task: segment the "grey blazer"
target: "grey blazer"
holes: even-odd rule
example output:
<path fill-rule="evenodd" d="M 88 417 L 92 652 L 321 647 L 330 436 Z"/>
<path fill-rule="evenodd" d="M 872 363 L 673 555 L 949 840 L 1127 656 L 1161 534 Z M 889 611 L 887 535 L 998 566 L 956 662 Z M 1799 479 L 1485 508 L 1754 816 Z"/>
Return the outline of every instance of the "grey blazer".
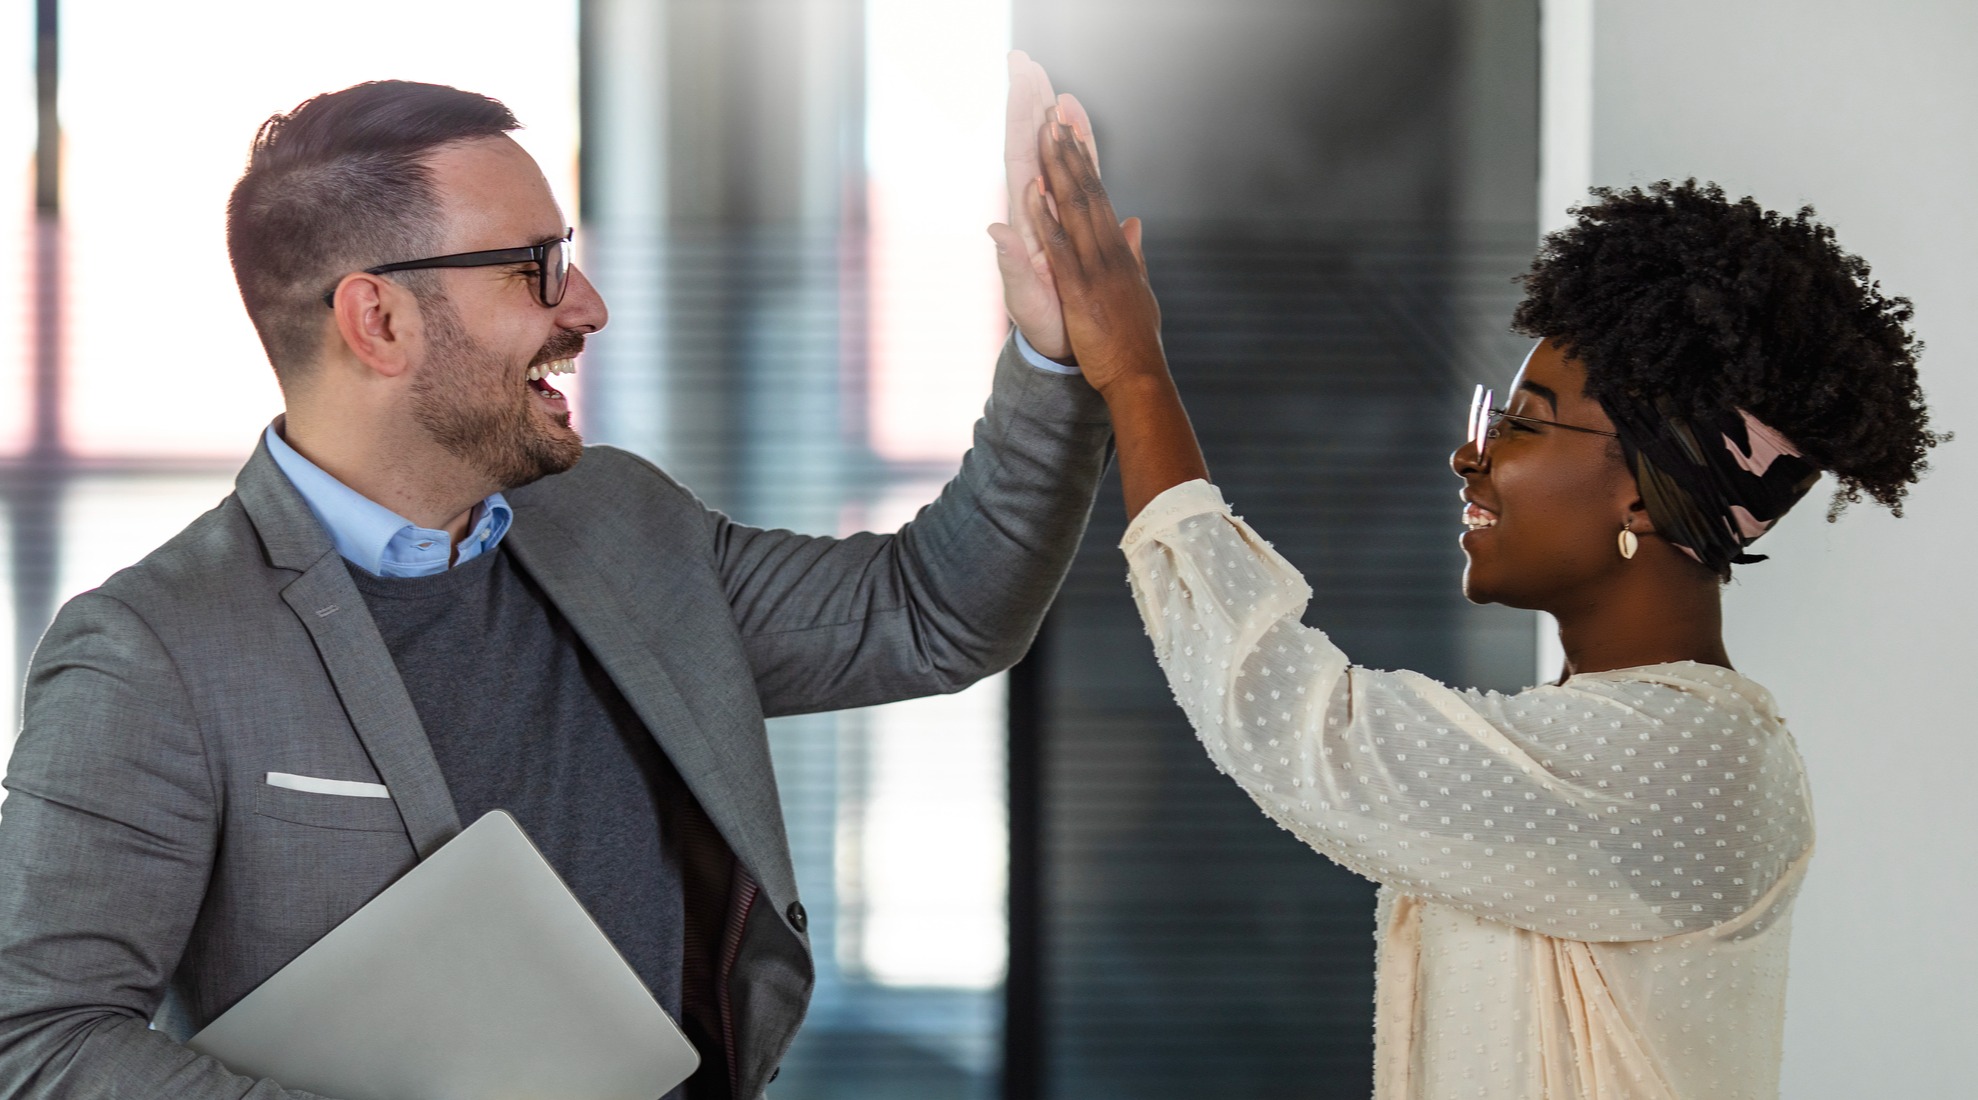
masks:
<path fill-rule="evenodd" d="M 245 1079 L 181 1043 L 462 828 L 406 690 L 342 559 L 264 448 L 241 470 L 234 494 L 141 562 L 64 606 L 35 653 L 0 819 L 0 1097 L 296 1097 L 273 1082 Z M 725 933 L 735 950 L 721 989 L 737 1096 L 759 1097 L 803 1019 L 814 976 L 762 719 L 956 690 L 1015 661 L 1030 643 L 1081 536 L 1111 437 L 1103 406 L 1082 380 L 1032 369 L 1006 347 L 973 450 L 937 500 L 897 534 L 823 538 L 745 527 L 709 510 L 655 467 L 625 452 L 594 446 L 572 470 L 516 491 L 508 546 L 580 635 L 686 780 L 734 859 Z M 390 798 L 349 798 L 270 786 L 270 771 L 385 784 Z"/>

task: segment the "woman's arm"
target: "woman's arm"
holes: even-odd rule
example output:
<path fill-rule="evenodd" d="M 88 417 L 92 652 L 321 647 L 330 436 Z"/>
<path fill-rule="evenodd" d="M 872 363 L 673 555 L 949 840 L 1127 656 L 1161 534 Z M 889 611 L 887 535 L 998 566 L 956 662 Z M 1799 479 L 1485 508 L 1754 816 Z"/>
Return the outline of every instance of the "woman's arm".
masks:
<path fill-rule="evenodd" d="M 1689 664 L 1613 677 L 1590 676 L 1509 696 L 1454 690 L 1418 674 L 1354 667 L 1322 632 L 1300 624 L 1311 592 L 1295 569 L 1227 509 L 1216 489 L 1200 482 L 1177 486 L 1151 503 L 1129 527 L 1124 540 L 1133 592 L 1169 684 L 1211 759 L 1273 819 L 1321 853 L 1386 886 L 1506 924 L 1572 940 L 1630 941 L 1698 931 L 1741 916 L 1757 905 L 1808 851 L 1813 835 L 1796 752 L 1762 692 L 1730 671 Z"/>
<path fill-rule="evenodd" d="M 1089 135 L 1076 134 L 1063 113 L 1056 111 L 1040 132 L 1040 157 L 1046 175 L 1028 193 L 1031 221 L 1040 229 L 1058 291 L 1068 338 L 1085 379 L 1102 395 L 1111 414 L 1128 516 L 1135 516 L 1166 488 L 1209 476 L 1198 443 L 1171 377 L 1160 340 L 1160 309 L 1147 279 L 1137 218 L 1119 224 L 1087 150 Z"/>

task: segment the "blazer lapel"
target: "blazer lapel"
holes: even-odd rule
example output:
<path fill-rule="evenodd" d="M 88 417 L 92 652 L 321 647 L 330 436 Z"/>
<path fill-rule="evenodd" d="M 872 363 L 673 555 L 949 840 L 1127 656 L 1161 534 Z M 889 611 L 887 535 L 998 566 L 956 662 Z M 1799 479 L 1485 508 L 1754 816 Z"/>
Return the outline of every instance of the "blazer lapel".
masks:
<path fill-rule="evenodd" d="M 675 677 L 700 677 L 709 682 L 728 682 L 729 677 L 708 677 L 708 668 L 668 667 L 668 656 L 678 662 L 679 655 L 655 643 L 661 624 L 638 625 L 637 616 L 663 619 L 680 608 L 630 608 L 622 604 L 603 569 L 578 542 L 538 513 L 524 523 L 519 513 L 505 543 L 568 620 L 647 727 L 745 868 L 778 896 L 794 896 L 794 882 L 767 743 L 760 733 L 761 721 L 751 702 L 747 721 L 707 689 L 684 695 Z"/>
<path fill-rule="evenodd" d="M 268 552 L 269 564 L 301 574 L 284 588 L 281 595 L 310 634 L 353 727 L 389 791 L 421 860 L 461 831 L 457 811 L 402 679 L 339 553 L 262 444 L 237 479 L 237 492 Z"/>
<path fill-rule="evenodd" d="M 445 781 L 399 673 L 341 557 L 334 550 L 284 590 L 283 597 L 310 632 L 351 723 L 394 800 L 418 854 L 422 860 L 460 831 L 459 818 Z"/>

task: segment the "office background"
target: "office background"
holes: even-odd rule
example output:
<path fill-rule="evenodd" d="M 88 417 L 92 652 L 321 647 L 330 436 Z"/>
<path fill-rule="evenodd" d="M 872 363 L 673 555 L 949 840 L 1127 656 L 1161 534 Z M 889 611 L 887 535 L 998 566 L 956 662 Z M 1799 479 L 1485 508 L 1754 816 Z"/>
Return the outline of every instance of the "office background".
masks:
<path fill-rule="evenodd" d="M 1973 283 L 1977 12 L 1951 0 L 1866 6 L 1827 1 L 1305 0 L 1055 0 L 402 0 L 382 22 L 285 1 L 36 0 L 0 21 L 0 256 L 0 379 L 17 394 L 0 419 L 0 668 L 18 670 L 57 604 L 136 558 L 220 498 L 280 399 L 234 293 L 222 246 L 223 200 L 258 121 L 312 93 L 383 75 L 450 82 L 504 98 L 579 227 L 580 257 L 614 311 L 574 385 L 586 436 L 644 452 L 744 521 L 826 531 L 897 525 L 933 493 L 960 455 L 1003 329 L 985 224 L 1001 217 L 1002 52 L 1024 47 L 1091 107 L 1116 204 L 1144 219 L 1172 357 L 1218 478 L 1241 511 L 1314 579 L 1312 614 L 1360 662 L 1511 690 L 1533 681 L 1545 647 L 1533 617 L 1459 599 L 1455 482 L 1445 468 L 1471 384 L 1508 380 L 1525 348 L 1503 328 L 1537 234 L 1589 185 L 1697 175 L 1780 208 L 1812 201 L 1891 290 L 1916 300 L 1926 387 L 1943 428 L 1973 422 Z M 771 734 L 820 968 L 817 998 L 776 1097 L 1364 1097 L 1370 1072 L 1372 890 L 1275 830 L 1201 755 L 1159 679 L 1125 592 L 1113 489 L 1034 653 L 1012 673 L 950 698 L 775 723 Z M 1974 464 L 1962 442 L 1946 446 L 1900 522 L 1862 506 L 1831 527 L 1811 503 L 1786 522 L 1726 596 L 1731 653 L 1780 697 L 1812 770 L 1822 838 L 1795 932 L 1784 1090 L 1788 1096 L 1951 1095 L 1975 1078 L 1972 938 L 1970 710 Z"/>

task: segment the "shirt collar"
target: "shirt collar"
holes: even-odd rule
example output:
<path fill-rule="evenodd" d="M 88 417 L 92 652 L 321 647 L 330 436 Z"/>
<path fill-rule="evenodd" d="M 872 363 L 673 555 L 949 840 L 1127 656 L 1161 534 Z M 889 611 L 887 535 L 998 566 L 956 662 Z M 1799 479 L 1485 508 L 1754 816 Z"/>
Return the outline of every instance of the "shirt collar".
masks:
<path fill-rule="evenodd" d="M 445 532 L 421 527 L 345 485 L 294 450 L 270 424 L 263 437 L 271 456 L 328 534 L 341 557 L 375 575 L 389 577 L 425 576 L 446 571 L 450 555 L 457 566 L 497 547 L 512 523 L 512 509 L 500 492 L 490 495 L 477 508 L 457 554 L 451 554 L 451 537 Z"/>

